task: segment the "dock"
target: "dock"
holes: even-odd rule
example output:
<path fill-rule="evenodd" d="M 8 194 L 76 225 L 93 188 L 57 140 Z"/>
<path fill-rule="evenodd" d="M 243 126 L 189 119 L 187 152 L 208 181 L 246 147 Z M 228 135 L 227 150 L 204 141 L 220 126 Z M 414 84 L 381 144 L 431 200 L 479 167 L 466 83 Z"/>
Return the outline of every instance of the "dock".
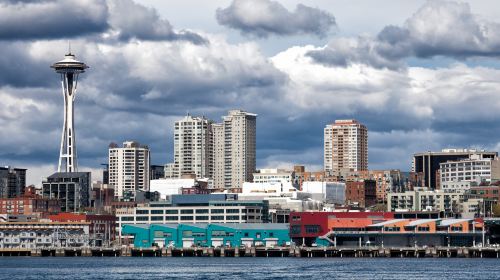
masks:
<path fill-rule="evenodd" d="M 0 248 L 0 257 L 30 256 L 35 257 L 284 257 L 307 258 L 496 258 L 500 258 L 500 248 L 494 247 L 405 247 L 398 248 L 396 247 L 387 248 L 373 247 L 294 247 L 244 247 L 236 248 L 222 247 L 214 248 L 200 247 L 178 248 L 159 248 L 155 247 L 149 248 L 134 248 L 130 247 L 114 248 L 97 248 L 88 247 L 84 248 L 58 248 L 26 249 Z"/>

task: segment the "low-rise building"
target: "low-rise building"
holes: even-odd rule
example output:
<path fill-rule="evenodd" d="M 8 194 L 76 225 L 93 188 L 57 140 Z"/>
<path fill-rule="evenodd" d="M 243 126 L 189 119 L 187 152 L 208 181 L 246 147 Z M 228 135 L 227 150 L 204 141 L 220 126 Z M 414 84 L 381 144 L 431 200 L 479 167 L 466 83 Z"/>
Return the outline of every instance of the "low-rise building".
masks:
<path fill-rule="evenodd" d="M 6 222 L 0 223 L 0 248 L 34 249 L 38 248 L 55 247 L 80 247 L 89 245 L 89 222 L 36 222 Z"/>
<path fill-rule="evenodd" d="M 269 216 L 269 209 L 268 202 L 261 200 L 238 200 L 237 194 L 211 194 L 209 195 L 173 195 L 170 201 L 151 203 L 133 208 L 116 209 L 116 213 L 119 230 L 124 224 L 135 224 L 194 223 L 257 223 L 268 222 Z"/>
<path fill-rule="evenodd" d="M 68 213 L 60 213 L 56 215 L 50 215 L 49 219 L 54 222 L 89 222 L 89 235 L 90 245 L 95 246 L 102 246 L 104 245 L 109 246 L 111 242 L 115 240 L 116 236 L 116 216 L 114 215 L 88 214 Z"/>
<path fill-rule="evenodd" d="M 135 225 L 124 225 L 123 232 L 129 236 L 135 247 L 150 247 L 154 246 L 163 247 L 171 246 L 181 248 L 196 246 L 207 247 L 238 247 L 243 246 L 248 247 L 265 246 L 267 247 L 288 245 L 290 241 L 288 224 L 228 224 L 215 223 L 211 224 L 157 224 Z"/>
<path fill-rule="evenodd" d="M 406 210 L 413 211 L 441 211 L 451 213 L 459 213 L 459 205 L 463 198 L 464 192 L 447 193 L 442 190 L 436 190 L 432 191 L 425 189 L 414 189 L 416 190 L 399 193 L 388 193 L 387 206 L 388 211 L 402 211 Z"/>
<path fill-rule="evenodd" d="M 256 183 L 261 183 L 265 184 L 270 183 L 293 183 L 294 179 L 294 173 L 295 172 L 282 169 L 271 169 L 267 168 L 269 169 L 261 169 L 254 173 L 253 174 L 253 182 Z"/>
<path fill-rule="evenodd" d="M 37 213 L 55 213 L 61 211 L 61 208 L 58 200 L 54 199 L 44 198 L 38 195 L 36 195 L 34 187 L 27 187 L 23 195 L 15 198 L 0 198 L 0 214 L 25 215 L 31 215 Z"/>
<path fill-rule="evenodd" d="M 372 180 L 364 180 L 362 181 L 352 181 L 346 182 L 346 191 L 345 197 L 347 205 L 352 205 L 364 208 L 369 207 L 375 205 L 377 200 L 376 191 L 377 186 L 376 181 Z"/>

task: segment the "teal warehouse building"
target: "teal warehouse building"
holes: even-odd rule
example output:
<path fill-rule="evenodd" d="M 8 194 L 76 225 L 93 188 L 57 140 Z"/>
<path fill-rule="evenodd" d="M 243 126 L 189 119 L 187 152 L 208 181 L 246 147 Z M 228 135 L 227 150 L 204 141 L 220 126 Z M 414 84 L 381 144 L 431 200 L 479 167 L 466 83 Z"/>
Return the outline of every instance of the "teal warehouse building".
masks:
<path fill-rule="evenodd" d="M 290 241 L 289 230 L 289 224 L 257 223 L 233 224 L 209 224 L 198 223 L 194 224 L 148 224 L 124 225 L 122 229 L 122 234 L 132 236 L 134 247 L 140 247 L 145 248 L 154 246 L 163 247 L 175 247 L 177 248 L 198 246 L 199 247 L 239 247 L 243 246 L 248 247 L 264 246 L 268 247 L 289 245 Z"/>

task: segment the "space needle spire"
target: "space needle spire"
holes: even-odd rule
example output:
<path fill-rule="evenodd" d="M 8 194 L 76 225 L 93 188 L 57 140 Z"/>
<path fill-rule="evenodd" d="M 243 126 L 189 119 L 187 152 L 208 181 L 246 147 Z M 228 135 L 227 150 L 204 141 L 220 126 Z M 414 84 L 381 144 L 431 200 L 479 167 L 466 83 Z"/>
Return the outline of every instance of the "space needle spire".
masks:
<path fill-rule="evenodd" d="M 68 54 L 65 55 L 64 59 L 58 62 L 54 63 L 51 67 L 60 75 L 63 95 L 64 99 L 64 121 L 61 140 L 59 161 L 58 166 L 58 172 L 77 172 L 76 137 L 74 127 L 74 103 L 77 87 L 79 74 L 84 73 L 88 66 L 82 62 L 76 60 L 75 55 L 71 53 L 71 48 L 69 44 Z"/>

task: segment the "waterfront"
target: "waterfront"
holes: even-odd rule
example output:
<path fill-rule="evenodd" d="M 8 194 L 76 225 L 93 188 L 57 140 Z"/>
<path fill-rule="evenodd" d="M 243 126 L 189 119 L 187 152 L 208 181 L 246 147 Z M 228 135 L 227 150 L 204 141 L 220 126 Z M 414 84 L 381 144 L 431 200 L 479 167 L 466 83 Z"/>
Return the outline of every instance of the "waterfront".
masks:
<path fill-rule="evenodd" d="M 210 279 L 226 278 L 231 279 L 318 279 L 329 278 L 348 279 L 496 279 L 500 272 L 499 260 L 493 259 L 445 259 L 369 258 L 365 259 L 355 258 L 332 259 L 250 258 L 73 258 L 58 258 L 2 257 L 0 261 L 0 279 L 39 279 L 43 276 L 44 280 L 61 279 Z"/>

